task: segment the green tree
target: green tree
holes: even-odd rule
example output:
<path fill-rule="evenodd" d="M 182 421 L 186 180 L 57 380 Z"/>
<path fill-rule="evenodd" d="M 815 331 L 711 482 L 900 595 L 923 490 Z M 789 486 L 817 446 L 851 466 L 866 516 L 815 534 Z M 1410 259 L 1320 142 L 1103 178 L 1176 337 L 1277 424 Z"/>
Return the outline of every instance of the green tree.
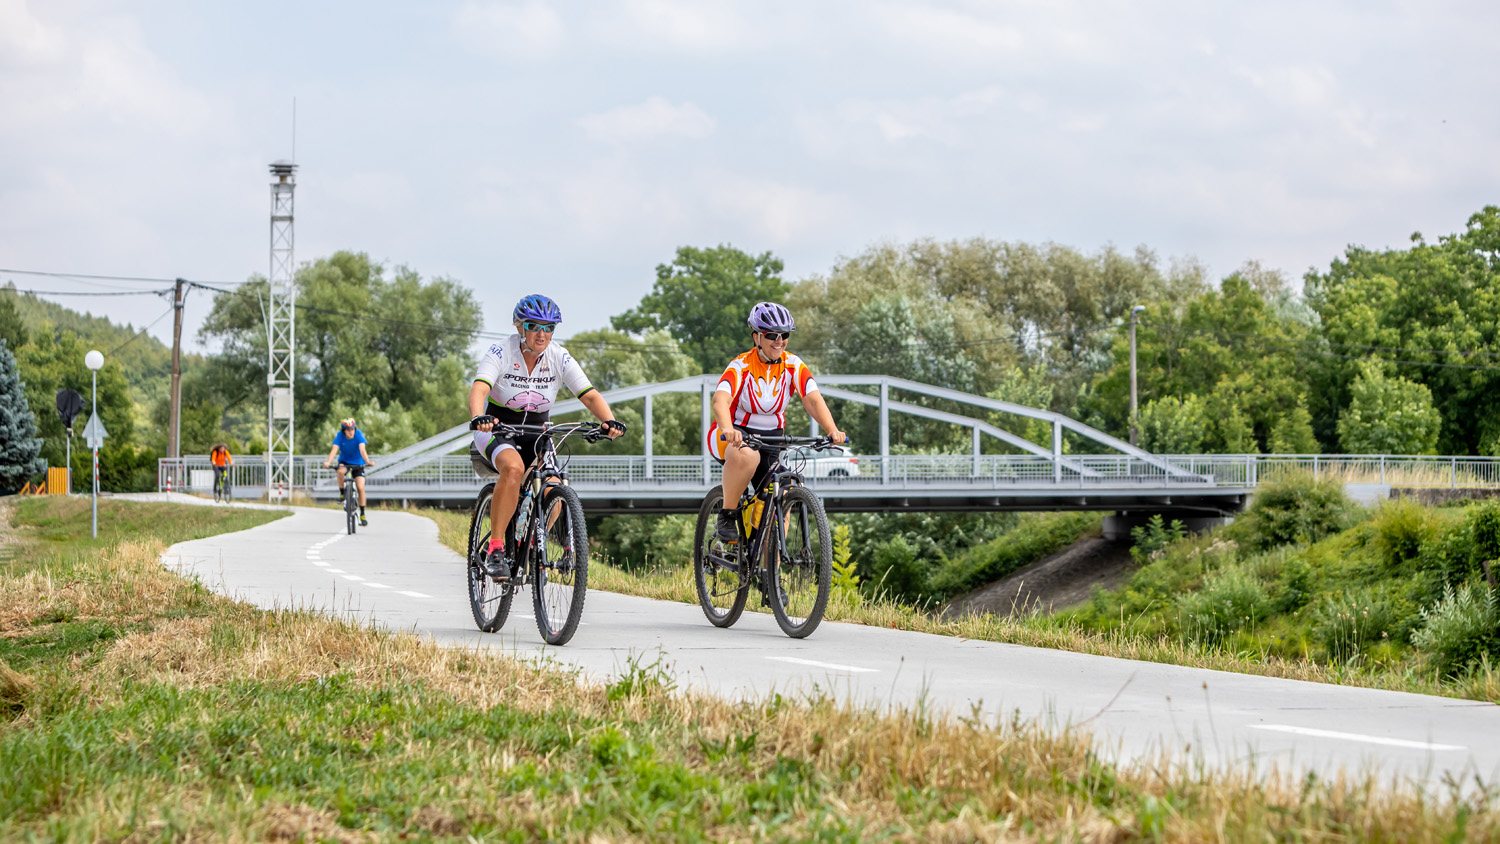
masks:
<path fill-rule="evenodd" d="M 37 418 L 38 431 L 44 440 L 41 455 L 48 465 L 65 466 L 66 434 L 56 413 L 49 410 L 54 407 L 57 389 L 72 388 L 85 398 L 85 411 L 75 422 L 75 432 L 80 432 L 94 410 L 87 405 L 91 396 L 91 373 L 83 362 L 89 348 L 72 331 L 38 332 L 29 344 L 17 350 L 17 363 L 30 407 L 49 408 Z M 109 434 L 100 452 L 100 487 L 107 491 L 139 491 L 155 489 L 157 452 L 138 442 L 135 405 L 120 360 L 108 355 L 98 375 L 98 412 Z M 73 438 L 73 465 L 75 486 L 91 475 L 91 454 L 83 447 L 81 437 Z"/>
<path fill-rule="evenodd" d="M 39 456 L 43 440 L 37 436 L 36 420 L 27 401 L 14 356 L 10 351 L 7 338 L 0 338 L 0 491 L 7 493 L 15 491 L 33 476 L 45 471 L 48 463 Z"/>
<path fill-rule="evenodd" d="M 439 277 L 425 281 L 414 271 L 401 265 L 389 273 L 365 254 L 342 251 L 299 268 L 295 282 L 298 288 L 296 386 L 297 447 L 328 442 L 339 413 L 353 408 L 388 414 L 399 404 L 401 412 L 390 419 L 403 436 L 422 438 L 463 422 L 468 416 L 464 398 L 475 366 L 468 347 L 483 324 L 479 306 L 472 292 L 454 280 Z M 267 355 L 263 303 L 267 290 L 265 279 L 256 277 L 233 293 L 218 295 L 199 337 L 219 344 L 221 351 L 212 361 L 204 383 L 205 397 L 220 404 L 231 419 L 231 429 L 249 438 L 263 422 Z M 389 440 L 387 448 L 410 444 Z"/>
<path fill-rule="evenodd" d="M 563 344 L 580 364 L 596 388 L 603 391 L 646 383 L 671 381 L 697 374 L 698 365 L 665 330 L 653 329 L 640 338 L 612 329 L 601 329 L 575 334 Z M 692 393 L 659 395 L 653 398 L 653 454 L 700 454 L 702 449 L 701 396 L 696 390 Z M 641 454 L 644 449 L 644 398 L 612 403 L 612 410 L 629 431 L 620 438 L 596 446 L 602 453 Z M 584 412 L 576 418 L 591 418 Z"/>
<path fill-rule="evenodd" d="M 10 349 L 14 350 L 26 344 L 30 338 L 23 319 L 15 304 L 16 293 L 0 294 L 0 340 L 4 340 Z M 11 291 L 14 286 L 8 286 Z"/>
<path fill-rule="evenodd" d="M 1141 445 L 1147 451 L 1163 454 L 1190 454 L 1199 452 L 1208 431 L 1208 422 L 1205 400 L 1189 393 L 1185 398 L 1167 397 L 1150 402 L 1140 410 L 1140 421 Z"/>
<path fill-rule="evenodd" d="M 1311 417 L 1304 401 L 1299 401 L 1297 405 L 1272 425 L 1270 447 L 1272 453 L 1287 454 L 1306 454 L 1319 452 L 1319 444 L 1314 434 L 1311 422 Z"/>
<path fill-rule="evenodd" d="M 1310 408 L 1320 432 L 1328 441 L 1351 401 L 1354 384 L 1363 373 L 1363 363 L 1351 358 L 1368 353 L 1379 354 L 1388 372 L 1399 372 L 1401 378 L 1427 386 L 1442 423 L 1435 448 L 1446 454 L 1500 454 L 1500 356 L 1493 350 L 1500 347 L 1500 206 L 1487 206 L 1470 217 L 1463 231 L 1431 243 L 1414 233 L 1410 248 L 1378 251 L 1352 246 L 1323 273 L 1308 273 L 1305 284 L 1308 302 L 1320 316 L 1324 337 L 1334 355 L 1311 362 Z"/>
<path fill-rule="evenodd" d="M 1442 420 L 1432 401 L 1432 394 L 1428 387 L 1397 377 L 1388 377 L 1379 362 L 1368 361 L 1352 384 L 1350 402 L 1338 420 L 1340 443 L 1346 452 L 1360 454 L 1435 454 Z"/>
<path fill-rule="evenodd" d="M 726 244 L 711 248 L 680 247 L 672 263 L 657 265 L 655 285 L 637 307 L 611 319 L 613 329 L 640 335 L 652 329 L 666 330 L 681 343 L 685 352 L 696 361 L 700 373 L 720 372 L 730 358 L 750 348 L 747 318 L 752 306 L 759 301 L 785 301 L 789 286 L 780 278 L 784 263 L 769 252 L 754 256 Z"/>
<path fill-rule="evenodd" d="M 1305 314 L 1286 306 L 1276 277 L 1252 265 L 1224 279 L 1218 290 L 1207 291 L 1176 302 L 1165 301 L 1148 304 L 1137 332 L 1139 400 L 1146 404 L 1158 396 L 1202 395 L 1219 423 L 1208 428 L 1203 447 L 1237 453 L 1250 451 L 1230 413 L 1239 413 L 1252 429 L 1258 443 L 1269 443 L 1273 425 L 1293 410 L 1308 392 L 1307 374 L 1300 356 L 1309 342 L 1317 342 L 1315 327 L 1299 321 Z M 1107 429 L 1123 431 L 1128 413 L 1129 387 L 1129 337 L 1123 334 L 1114 342 L 1112 367 L 1096 381 L 1089 403 Z"/>

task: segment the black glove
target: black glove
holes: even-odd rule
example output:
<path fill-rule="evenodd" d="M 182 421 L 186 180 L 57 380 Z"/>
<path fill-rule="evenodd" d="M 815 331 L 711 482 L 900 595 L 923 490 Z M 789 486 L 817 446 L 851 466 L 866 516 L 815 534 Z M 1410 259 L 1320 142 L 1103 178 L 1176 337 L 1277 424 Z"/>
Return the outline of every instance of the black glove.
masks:
<path fill-rule="evenodd" d="M 607 430 L 617 430 L 622 435 L 627 432 L 627 426 L 623 423 L 615 419 L 611 419 L 602 423 L 603 428 Z"/>
<path fill-rule="evenodd" d="M 477 430 L 480 425 L 489 423 L 492 424 L 498 421 L 491 415 L 487 414 L 483 414 L 472 418 L 469 424 L 470 430 Z"/>

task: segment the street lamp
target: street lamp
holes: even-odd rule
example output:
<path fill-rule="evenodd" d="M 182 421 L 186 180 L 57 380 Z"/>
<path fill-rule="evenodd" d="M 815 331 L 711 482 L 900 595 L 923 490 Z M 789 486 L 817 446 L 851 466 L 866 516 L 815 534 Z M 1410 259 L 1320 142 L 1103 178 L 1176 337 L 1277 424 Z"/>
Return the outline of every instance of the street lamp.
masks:
<path fill-rule="evenodd" d="M 90 350 L 85 357 L 85 364 L 91 371 L 92 376 L 91 409 L 90 427 L 102 433 L 102 424 L 98 423 L 97 402 L 97 373 L 104 363 L 104 355 L 97 350 Z M 91 439 L 93 458 L 92 507 L 91 537 L 97 539 L 97 506 L 99 487 L 99 473 L 98 450 L 100 437 L 97 432 Z"/>
<path fill-rule="evenodd" d="M 1138 437 L 1137 430 L 1138 425 L 1137 408 L 1137 368 L 1136 345 L 1136 331 L 1139 314 L 1145 310 L 1145 306 L 1141 305 L 1132 306 L 1130 314 L 1129 352 L 1130 366 L 1130 416 L 1129 439 L 1131 446 L 1136 446 Z"/>

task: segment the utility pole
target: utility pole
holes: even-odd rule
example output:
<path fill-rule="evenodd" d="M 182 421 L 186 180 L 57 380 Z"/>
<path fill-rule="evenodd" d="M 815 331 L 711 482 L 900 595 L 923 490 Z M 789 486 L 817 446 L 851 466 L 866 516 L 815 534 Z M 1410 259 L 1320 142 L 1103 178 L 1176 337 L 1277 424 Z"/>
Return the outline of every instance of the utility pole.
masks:
<path fill-rule="evenodd" d="M 1138 316 L 1145 308 L 1141 305 L 1132 306 L 1130 317 L 1129 351 L 1130 371 L 1130 378 L 1129 441 L 1131 446 L 1137 446 L 1138 433 L 1137 388 L 1136 330 L 1138 322 Z"/>
<path fill-rule="evenodd" d="M 181 333 L 184 311 L 184 300 L 187 282 L 181 278 L 175 280 L 174 295 L 174 321 L 171 366 L 167 457 L 173 459 L 181 457 L 180 429 L 181 413 L 181 379 L 180 356 Z"/>
<path fill-rule="evenodd" d="M 271 163 L 271 219 L 269 294 L 267 321 L 268 358 L 267 384 L 268 388 L 267 492 L 271 500 L 289 497 L 295 481 L 294 404 L 295 364 L 295 346 L 294 211 L 295 164 L 283 160 Z"/>

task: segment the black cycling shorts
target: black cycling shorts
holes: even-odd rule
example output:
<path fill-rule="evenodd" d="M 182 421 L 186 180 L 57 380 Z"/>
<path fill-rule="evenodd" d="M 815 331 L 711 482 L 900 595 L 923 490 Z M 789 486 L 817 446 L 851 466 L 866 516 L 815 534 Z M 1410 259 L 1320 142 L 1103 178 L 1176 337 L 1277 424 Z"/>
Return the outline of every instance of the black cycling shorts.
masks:
<path fill-rule="evenodd" d="M 364 464 L 352 464 L 340 462 L 339 467 L 346 469 L 350 477 L 355 478 L 363 477 L 366 467 Z"/>

